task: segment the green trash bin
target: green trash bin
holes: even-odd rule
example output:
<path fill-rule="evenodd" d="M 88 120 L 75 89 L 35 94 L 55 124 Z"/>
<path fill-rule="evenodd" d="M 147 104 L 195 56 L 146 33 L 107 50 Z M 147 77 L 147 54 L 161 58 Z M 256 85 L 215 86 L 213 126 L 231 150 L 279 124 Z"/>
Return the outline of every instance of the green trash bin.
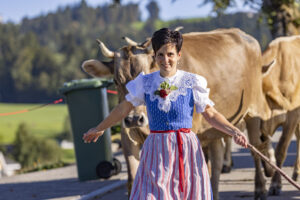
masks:
<path fill-rule="evenodd" d="M 111 144 L 111 136 L 110 129 L 106 130 L 102 137 L 100 137 L 96 143 L 85 143 L 82 139 L 84 133 L 91 128 L 94 127 L 106 117 L 109 113 L 106 87 L 110 85 L 110 81 L 103 79 L 82 79 L 80 80 L 75 80 L 65 83 L 59 92 L 65 96 L 68 107 L 72 130 L 75 150 L 78 176 L 79 180 L 83 181 L 101 178 L 108 178 L 113 175 L 118 174 L 121 170 L 121 163 L 116 159 L 112 157 Z"/>

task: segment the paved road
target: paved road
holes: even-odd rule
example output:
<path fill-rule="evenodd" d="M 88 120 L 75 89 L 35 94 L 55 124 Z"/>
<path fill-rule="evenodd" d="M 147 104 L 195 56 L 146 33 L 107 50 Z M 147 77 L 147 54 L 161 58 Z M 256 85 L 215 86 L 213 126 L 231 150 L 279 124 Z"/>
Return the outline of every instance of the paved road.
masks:
<path fill-rule="evenodd" d="M 97 180 L 82 182 L 78 181 L 77 176 L 76 165 L 45 171 L 36 172 L 4 178 L 0 179 L 0 200 L 15 200 L 19 199 L 26 200 L 49 199 L 64 200 L 79 199 L 81 197 L 99 189 L 104 188 L 121 180 L 126 180 L 127 176 L 126 167 L 122 154 L 118 153 L 115 155 L 122 163 L 123 167 L 122 171 L 119 175 L 115 176 L 108 180 Z M 222 174 L 220 182 L 220 198 L 224 200 L 236 200 L 240 199 L 247 200 L 253 199 L 254 177 L 254 168 L 252 158 L 249 151 L 233 145 L 233 154 L 234 168 L 230 174 Z M 269 197 L 268 200 L 279 200 L 300 199 L 300 192 L 296 190 L 293 186 L 283 179 L 283 191 L 281 197 Z M 91 199 L 112 200 L 128 200 L 126 188 L 124 185 L 116 189 Z M 283 169 L 290 177 L 292 173 L 292 166 L 295 160 L 296 144 L 294 139 L 289 148 L 286 162 Z M 277 141 L 278 136 L 275 135 L 274 141 Z M 270 183 L 270 179 L 268 177 L 268 187 Z"/>
<path fill-rule="evenodd" d="M 70 166 L 44 171 L 35 172 L 19 175 L 9 177 L 5 177 L 0 179 L 0 200 L 29 200 L 52 199 L 67 200 L 80 199 L 80 197 L 87 194 L 99 189 L 123 180 L 127 180 L 127 171 L 125 161 L 120 151 L 114 155 L 122 162 L 123 168 L 121 173 L 116 176 L 114 176 L 107 180 L 102 179 L 80 182 L 77 177 L 77 169 L 75 164 Z"/>
<path fill-rule="evenodd" d="M 219 195 L 221 200 L 253 200 L 254 198 L 253 192 L 254 182 L 254 169 L 250 168 L 246 168 L 242 169 L 235 169 L 229 174 L 222 174 L 220 182 L 220 191 Z M 269 196 L 267 200 L 293 200 L 300 199 L 300 192 L 295 189 L 284 180 L 283 183 L 283 193 L 279 196 Z M 125 186 L 123 186 L 102 196 L 95 197 L 94 200 L 122 200 L 127 199 L 127 191 Z M 292 170 L 290 167 L 284 167 L 284 171 L 291 174 Z M 268 186 L 270 183 L 270 179 L 268 179 Z"/>

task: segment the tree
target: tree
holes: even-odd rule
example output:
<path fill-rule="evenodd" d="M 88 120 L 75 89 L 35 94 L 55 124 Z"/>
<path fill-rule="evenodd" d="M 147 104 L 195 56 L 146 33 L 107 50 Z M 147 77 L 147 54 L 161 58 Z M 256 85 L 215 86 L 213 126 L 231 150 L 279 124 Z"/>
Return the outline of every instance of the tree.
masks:
<path fill-rule="evenodd" d="M 286 36 L 299 34 L 300 30 L 299 28 L 300 24 L 300 19 L 299 0 L 263 0 L 262 9 L 263 12 L 267 17 L 270 27 L 271 32 L 274 39 L 275 38 L 281 36 Z"/>
<path fill-rule="evenodd" d="M 148 32 L 153 33 L 151 32 L 155 31 L 155 21 L 159 19 L 159 8 L 155 0 L 151 0 L 147 6 L 148 7 L 146 7 L 149 13 L 149 16 L 146 22 L 145 27 L 146 32 Z"/>
<path fill-rule="evenodd" d="M 262 15 L 266 17 L 268 22 L 269 26 L 273 39 L 280 36 L 286 36 L 299 34 L 300 28 L 300 14 L 299 5 L 300 1 L 298 0 L 244 0 L 244 5 L 248 5 L 256 9 L 261 11 Z M 204 0 L 204 4 L 213 3 L 214 9 L 212 10 L 218 13 L 225 11 L 229 7 L 233 7 L 237 4 L 235 0 Z"/>
<path fill-rule="evenodd" d="M 295 35 L 300 33 L 300 9 L 299 11 L 300 4 L 300 0 L 244 0 L 244 5 L 248 5 L 251 7 L 261 11 L 261 12 L 267 19 L 269 26 L 273 39 L 280 36 L 284 36 Z M 213 12 L 220 14 L 224 11 L 229 7 L 236 7 L 236 0 L 202 0 L 202 5 L 213 3 Z M 113 4 L 120 4 L 121 0 L 113 0 Z M 172 2 L 179 1 L 177 0 L 172 0 Z"/>

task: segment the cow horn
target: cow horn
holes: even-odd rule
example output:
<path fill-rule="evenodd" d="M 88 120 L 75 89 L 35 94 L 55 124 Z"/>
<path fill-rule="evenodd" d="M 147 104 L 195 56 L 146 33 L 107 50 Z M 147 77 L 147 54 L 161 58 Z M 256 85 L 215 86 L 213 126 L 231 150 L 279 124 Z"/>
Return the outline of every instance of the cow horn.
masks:
<path fill-rule="evenodd" d="M 179 31 L 184 28 L 183 26 L 179 26 L 175 28 L 174 31 Z"/>
<path fill-rule="evenodd" d="M 147 52 L 151 52 L 153 50 L 152 47 L 151 38 L 148 38 L 148 39 L 140 45 L 144 48 L 146 48 Z"/>
<path fill-rule="evenodd" d="M 105 43 L 101 42 L 98 38 L 97 41 L 101 50 L 102 54 L 106 57 L 109 58 L 113 58 L 114 56 L 114 52 L 110 51 L 104 44 Z"/>
<path fill-rule="evenodd" d="M 137 46 L 138 44 L 138 43 L 134 41 L 127 37 L 122 37 L 122 39 L 124 39 L 127 43 L 128 44 L 132 46 Z"/>
<path fill-rule="evenodd" d="M 151 38 L 146 38 L 148 39 L 139 46 L 141 46 L 145 48 L 149 47 L 150 45 L 151 47 Z"/>

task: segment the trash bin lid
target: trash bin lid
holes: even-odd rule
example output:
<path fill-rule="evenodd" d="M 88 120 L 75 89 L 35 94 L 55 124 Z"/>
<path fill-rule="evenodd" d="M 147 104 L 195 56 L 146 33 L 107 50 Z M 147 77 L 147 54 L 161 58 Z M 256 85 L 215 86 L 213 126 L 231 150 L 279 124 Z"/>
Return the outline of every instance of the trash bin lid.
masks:
<path fill-rule="evenodd" d="M 65 94 L 71 91 L 76 90 L 87 89 L 91 88 L 108 87 L 111 83 L 112 85 L 112 80 L 101 78 L 95 78 L 91 79 L 85 79 L 73 80 L 69 82 L 65 82 L 62 88 L 58 89 L 61 94 Z"/>

